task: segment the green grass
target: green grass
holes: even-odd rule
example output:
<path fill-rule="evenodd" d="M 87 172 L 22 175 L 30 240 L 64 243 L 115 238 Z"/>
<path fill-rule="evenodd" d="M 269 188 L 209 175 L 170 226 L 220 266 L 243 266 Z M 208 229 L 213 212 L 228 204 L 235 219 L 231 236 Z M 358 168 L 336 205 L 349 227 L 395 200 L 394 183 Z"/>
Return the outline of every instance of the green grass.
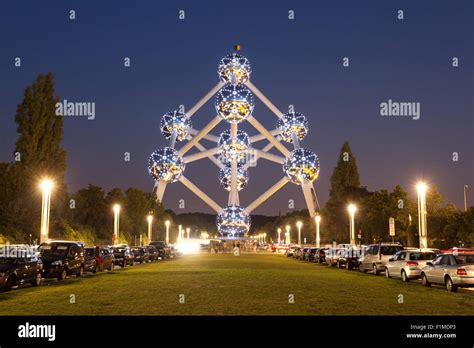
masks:
<path fill-rule="evenodd" d="M 239 257 L 203 253 L 203 254 L 185 256 L 179 259 L 135 266 L 95 275 L 86 275 L 82 278 L 72 277 L 62 282 L 48 281 L 46 285 L 35 288 L 26 287 L 0 294 L 0 314 L 5 315 L 472 315 L 474 311 L 474 296 L 466 293 L 450 293 L 440 288 L 426 288 L 415 282 L 405 283 L 393 279 L 323 266 L 287 258 L 281 255 L 259 254 L 244 254 Z M 294 294 L 295 304 L 288 304 L 288 294 Z M 185 294 L 185 304 L 179 304 L 179 294 Z M 69 303 L 71 293 L 76 297 L 76 304 Z M 400 304 L 397 299 L 403 294 L 404 303 Z"/>

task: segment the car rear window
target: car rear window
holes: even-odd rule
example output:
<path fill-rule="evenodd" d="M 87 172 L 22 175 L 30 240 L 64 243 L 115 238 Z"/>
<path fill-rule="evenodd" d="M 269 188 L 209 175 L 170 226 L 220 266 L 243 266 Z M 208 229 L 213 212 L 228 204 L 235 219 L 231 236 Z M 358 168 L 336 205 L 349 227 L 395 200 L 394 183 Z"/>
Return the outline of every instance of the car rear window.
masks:
<path fill-rule="evenodd" d="M 456 262 L 459 264 L 474 264 L 474 253 L 473 255 L 469 255 L 465 254 L 463 255 L 459 255 L 455 256 Z"/>
<path fill-rule="evenodd" d="M 409 258 L 411 260 L 417 260 L 421 261 L 426 260 L 433 260 L 436 258 L 437 254 L 433 253 L 410 253 Z"/>
<path fill-rule="evenodd" d="M 401 250 L 402 250 L 402 247 L 400 246 L 382 246 L 380 250 L 380 253 L 383 255 L 392 255 Z"/>

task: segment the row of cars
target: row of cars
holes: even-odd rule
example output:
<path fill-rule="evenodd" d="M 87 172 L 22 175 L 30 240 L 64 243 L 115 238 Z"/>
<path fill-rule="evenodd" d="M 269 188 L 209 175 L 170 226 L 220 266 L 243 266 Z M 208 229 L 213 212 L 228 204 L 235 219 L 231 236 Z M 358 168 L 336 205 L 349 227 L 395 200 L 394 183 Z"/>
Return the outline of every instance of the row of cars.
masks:
<path fill-rule="evenodd" d="M 112 271 L 115 266 L 124 267 L 140 263 L 152 262 L 161 259 L 168 259 L 177 256 L 177 252 L 162 241 L 155 241 L 146 246 L 129 247 L 127 244 L 87 247 L 82 242 L 72 241 L 47 241 L 36 248 L 28 245 L 6 245 L 0 249 L 0 290 L 7 291 L 16 286 L 29 283 L 33 286 L 38 286 L 43 278 L 55 278 L 62 280 L 71 275 L 82 276 L 84 272 L 98 273 L 107 270 Z"/>
<path fill-rule="evenodd" d="M 369 272 L 375 275 L 385 273 L 386 278 L 398 278 L 405 282 L 416 279 L 421 279 L 423 285 L 428 286 L 435 284 L 444 285 L 449 292 L 456 292 L 459 287 L 474 287 L 474 250 L 454 248 L 442 251 L 438 249 L 426 248 L 428 249 L 406 248 L 398 243 L 379 243 L 366 246 L 355 246 L 348 244 L 320 248 L 293 246 L 286 251 L 286 256 L 339 268 L 356 269 L 364 273 Z"/>

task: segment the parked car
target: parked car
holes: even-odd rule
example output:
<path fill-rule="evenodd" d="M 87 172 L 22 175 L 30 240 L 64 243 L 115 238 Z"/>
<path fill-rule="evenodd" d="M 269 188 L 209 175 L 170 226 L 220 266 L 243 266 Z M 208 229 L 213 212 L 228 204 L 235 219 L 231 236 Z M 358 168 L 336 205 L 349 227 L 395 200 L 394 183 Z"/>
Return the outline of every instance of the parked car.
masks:
<path fill-rule="evenodd" d="M 359 270 L 364 273 L 372 269 L 373 275 L 378 275 L 385 270 L 385 265 L 392 256 L 399 251 L 403 250 L 403 246 L 399 243 L 380 243 L 376 244 L 372 244 L 368 246 L 364 253 L 359 259 Z"/>
<path fill-rule="evenodd" d="M 301 256 L 303 252 L 303 248 L 302 247 L 298 247 L 297 250 L 296 248 L 293 254 L 293 257 L 296 259 L 301 259 Z"/>
<path fill-rule="evenodd" d="M 413 279 L 421 278 L 421 269 L 429 262 L 433 260 L 437 257 L 438 253 L 428 250 L 410 249 L 408 250 L 403 250 L 399 251 L 391 257 L 385 265 L 385 274 L 387 278 L 401 278 L 405 283 Z"/>
<path fill-rule="evenodd" d="M 350 246 L 349 248 L 345 248 L 338 256 L 337 261 L 337 267 L 340 268 L 345 268 L 348 270 L 350 270 L 358 268 L 359 264 L 359 259 L 363 254 L 363 249 L 357 246 Z"/>
<path fill-rule="evenodd" d="M 423 285 L 428 286 L 432 284 L 441 284 L 445 285 L 446 289 L 451 292 L 456 292 L 459 287 L 474 287 L 474 252 L 456 252 L 449 254 L 440 254 L 432 262 L 427 262 L 425 267 L 422 268 L 421 277 Z"/>
<path fill-rule="evenodd" d="M 45 278 L 56 278 L 59 280 L 63 280 L 68 276 L 74 274 L 79 277 L 83 274 L 85 266 L 84 247 L 83 242 L 67 241 L 48 241 L 41 244 L 38 248 L 43 264 L 42 276 Z"/>
<path fill-rule="evenodd" d="M 159 254 L 159 258 L 160 257 L 163 259 L 170 258 L 171 256 L 171 250 L 170 248 L 165 241 L 153 241 L 148 244 L 153 246 L 158 250 Z"/>
<path fill-rule="evenodd" d="M 29 283 L 34 287 L 41 284 L 42 263 L 33 250 L 28 246 L 18 245 L 12 246 L 10 245 L 0 249 L 0 290 L 4 291 L 8 291 L 13 288 L 11 287 Z"/>
<path fill-rule="evenodd" d="M 309 248 L 306 253 L 305 256 L 305 260 L 311 262 L 315 261 L 314 260 L 315 253 L 318 252 L 319 248 Z"/>
<path fill-rule="evenodd" d="M 299 248 L 296 246 L 292 246 L 290 247 L 289 247 L 285 253 L 287 257 L 294 257 L 294 255 L 296 251 Z"/>
<path fill-rule="evenodd" d="M 316 254 L 315 252 L 314 258 L 314 262 L 317 263 L 321 264 L 326 262 L 326 252 L 330 249 L 328 248 L 320 248 Z"/>
<path fill-rule="evenodd" d="M 301 251 L 300 251 L 298 259 L 303 260 L 305 260 L 306 252 L 310 249 L 307 247 L 301 248 Z"/>
<path fill-rule="evenodd" d="M 98 248 L 94 247 L 88 247 L 84 249 L 85 263 L 84 270 L 85 272 L 89 272 L 96 273 L 100 271 L 99 259 L 99 255 Z"/>
<path fill-rule="evenodd" d="M 149 254 L 149 262 L 156 261 L 159 259 L 159 253 L 157 249 L 154 246 L 150 245 L 145 247 L 147 250 Z"/>
<path fill-rule="evenodd" d="M 346 249 L 342 248 L 331 248 L 327 250 L 325 254 L 325 260 L 327 265 L 331 267 L 338 265 L 338 260 L 341 255 L 344 251 Z"/>
<path fill-rule="evenodd" d="M 114 258 L 114 264 L 118 265 L 123 268 L 127 265 L 132 266 L 133 266 L 134 262 L 134 257 L 129 246 L 125 244 L 120 244 L 122 245 L 117 245 L 110 247 L 112 251 Z"/>
<path fill-rule="evenodd" d="M 114 253 L 112 249 L 108 247 L 100 247 L 99 250 L 99 256 L 100 260 L 101 270 L 102 271 L 105 269 L 111 271 L 114 269 L 115 263 L 115 258 Z"/>
<path fill-rule="evenodd" d="M 141 263 L 145 263 L 149 261 L 149 254 L 146 248 L 147 247 L 132 247 L 131 250 L 133 254 L 134 258 L 134 262 Z"/>

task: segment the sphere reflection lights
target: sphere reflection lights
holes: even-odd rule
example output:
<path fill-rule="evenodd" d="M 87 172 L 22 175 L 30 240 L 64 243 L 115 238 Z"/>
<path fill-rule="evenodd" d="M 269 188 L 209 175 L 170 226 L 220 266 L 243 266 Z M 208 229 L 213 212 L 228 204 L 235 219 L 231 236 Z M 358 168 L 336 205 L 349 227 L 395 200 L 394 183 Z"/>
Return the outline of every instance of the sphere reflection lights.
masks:
<path fill-rule="evenodd" d="M 162 118 L 160 124 L 160 129 L 163 135 L 167 139 L 169 139 L 174 131 L 176 132 L 176 140 L 181 141 L 185 140 L 189 134 L 189 132 L 192 127 L 191 122 L 189 118 L 186 114 L 176 111 L 172 111 L 165 114 Z"/>
<path fill-rule="evenodd" d="M 231 189 L 231 167 L 227 167 L 220 170 L 218 175 L 219 181 L 222 187 L 228 191 L 232 190 Z M 243 190 L 241 189 L 245 188 L 248 183 L 249 176 L 248 175 L 248 171 L 241 167 L 237 169 L 237 187 L 238 191 Z"/>
<path fill-rule="evenodd" d="M 156 180 L 163 180 L 167 182 L 177 182 L 185 169 L 185 165 L 182 158 L 178 154 L 177 150 L 167 147 L 156 150 L 149 158 L 148 169 L 151 176 Z"/>
<path fill-rule="evenodd" d="M 217 216 L 216 222 L 218 230 L 221 235 L 232 237 L 244 234 L 248 232 L 251 224 L 251 219 L 249 215 L 244 209 L 238 205 L 232 204 L 223 208 L 223 209 Z"/>
<path fill-rule="evenodd" d="M 221 82 L 228 83 L 235 82 L 238 84 L 242 84 L 248 81 L 251 73 L 251 68 L 249 60 L 245 57 L 238 54 L 234 53 L 224 57 L 220 62 L 218 68 L 218 72 Z"/>
<path fill-rule="evenodd" d="M 250 147 L 250 139 L 247 133 L 241 130 L 238 130 L 235 138 L 233 140 L 230 130 L 228 130 L 221 133 L 218 143 L 218 145 L 220 148 L 220 158 L 223 163 L 228 163 L 231 159 L 235 158 L 240 163 L 245 157 L 247 149 Z"/>
<path fill-rule="evenodd" d="M 231 123 L 238 123 L 244 120 L 251 115 L 254 108 L 254 100 L 253 95 L 248 88 L 242 85 L 237 85 L 227 84 L 217 93 L 215 106 L 218 113 L 223 119 Z"/>
<path fill-rule="evenodd" d="M 298 139 L 298 140 L 302 140 L 306 135 L 308 131 L 308 123 L 305 116 L 300 113 L 291 112 L 284 115 L 279 119 L 277 123 L 277 127 L 281 132 L 281 136 L 283 140 L 290 143 L 293 142 L 292 133 L 295 133 Z"/>
<path fill-rule="evenodd" d="M 312 182 L 318 178 L 320 169 L 320 165 L 319 160 L 316 154 L 311 151 L 304 149 L 300 148 L 292 151 L 287 158 L 283 166 L 283 169 L 286 175 L 292 182 L 296 184 L 300 184 L 304 180 L 308 180 Z"/>

